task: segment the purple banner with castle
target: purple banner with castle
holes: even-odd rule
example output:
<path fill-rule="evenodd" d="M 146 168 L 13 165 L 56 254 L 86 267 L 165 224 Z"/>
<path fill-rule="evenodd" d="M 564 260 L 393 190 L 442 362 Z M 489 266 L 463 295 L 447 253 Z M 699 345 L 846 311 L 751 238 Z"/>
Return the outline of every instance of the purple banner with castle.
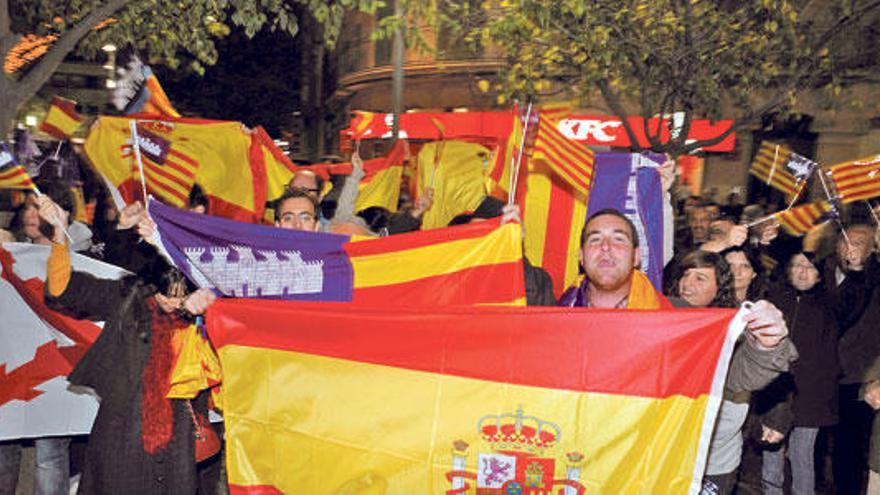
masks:
<path fill-rule="evenodd" d="M 239 222 L 190 212 L 165 205 L 152 198 L 149 202 L 149 212 L 157 227 L 161 245 L 173 261 L 197 286 L 211 288 L 220 294 L 230 297 L 266 298 L 317 301 L 351 301 L 353 282 L 353 270 L 343 246 L 350 239 L 343 235 L 311 232 L 303 232 Z"/>

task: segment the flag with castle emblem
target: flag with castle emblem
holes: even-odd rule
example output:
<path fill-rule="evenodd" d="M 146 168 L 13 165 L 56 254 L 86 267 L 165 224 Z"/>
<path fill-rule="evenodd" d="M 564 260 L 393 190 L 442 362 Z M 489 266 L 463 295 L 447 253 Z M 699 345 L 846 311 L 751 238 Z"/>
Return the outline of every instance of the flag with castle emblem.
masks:
<path fill-rule="evenodd" d="M 386 237 L 353 239 L 345 235 L 315 232 L 302 232 L 196 214 L 151 200 L 148 204 L 150 213 L 157 226 L 158 241 L 171 260 L 200 287 L 209 287 L 226 296 L 314 301 L 352 301 L 365 304 L 390 305 L 459 305 L 490 304 L 523 305 L 525 299 L 520 228 L 518 224 L 499 226 L 497 221 Z"/>
<path fill-rule="evenodd" d="M 342 303 L 274 302 L 250 299 L 222 299 L 208 309 L 208 333 L 219 354 L 223 373 L 223 407 L 226 424 L 227 472 L 232 494 L 320 493 L 382 493 L 480 495 L 616 494 L 621 493 L 698 493 L 730 358 L 744 322 L 730 309 L 701 309 L 666 311 L 595 310 L 579 308 L 393 308 Z"/>

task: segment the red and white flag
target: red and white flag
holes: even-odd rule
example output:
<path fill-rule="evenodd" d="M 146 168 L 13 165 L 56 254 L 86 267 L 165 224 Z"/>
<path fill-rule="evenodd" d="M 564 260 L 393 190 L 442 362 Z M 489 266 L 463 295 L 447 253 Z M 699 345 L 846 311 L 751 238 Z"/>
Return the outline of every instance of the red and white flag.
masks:
<path fill-rule="evenodd" d="M 80 434 L 89 433 L 98 408 L 98 402 L 95 396 L 84 390 L 71 391 L 66 377 L 100 332 L 101 326 L 93 322 L 73 319 L 51 310 L 44 304 L 44 285 L 49 247 L 22 243 L 3 243 L 0 247 L 0 305 L 3 315 L 0 319 L 0 441 L 33 437 Z M 71 262 L 73 269 L 89 272 L 100 278 L 120 278 L 125 272 L 121 268 L 72 253 Z"/>

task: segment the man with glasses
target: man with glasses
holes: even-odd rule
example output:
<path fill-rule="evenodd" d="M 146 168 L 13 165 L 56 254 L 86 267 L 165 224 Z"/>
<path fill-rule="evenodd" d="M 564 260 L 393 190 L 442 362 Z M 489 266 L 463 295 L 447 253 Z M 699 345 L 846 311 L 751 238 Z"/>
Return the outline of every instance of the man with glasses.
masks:
<path fill-rule="evenodd" d="M 314 232 L 320 230 L 320 223 L 317 216 L 317 200 L 308 192 L 302 189 L 295 188 L 287 190 L 276 202 L 276 206 L 274 210 L 276 227 L 284 228 L 294 230 Z"/>

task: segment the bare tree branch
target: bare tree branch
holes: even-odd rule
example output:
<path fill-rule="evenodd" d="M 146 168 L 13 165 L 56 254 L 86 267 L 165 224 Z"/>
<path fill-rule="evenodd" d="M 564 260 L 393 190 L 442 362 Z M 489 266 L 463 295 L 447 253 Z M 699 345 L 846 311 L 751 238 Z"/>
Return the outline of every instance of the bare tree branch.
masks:
<path fill-rule="evenodd" d="M 641 151 L 642 148 L 636 137 L 635 133 L 631 127 L 627 117 L 629 115 L 619 96 L 614 91 L 607 80 L 601 79 L 597 84 L 605 101 L 615 114 L 620 117 L 628 137 L 631 143 L 630 149 L 634 151 Z"/>

